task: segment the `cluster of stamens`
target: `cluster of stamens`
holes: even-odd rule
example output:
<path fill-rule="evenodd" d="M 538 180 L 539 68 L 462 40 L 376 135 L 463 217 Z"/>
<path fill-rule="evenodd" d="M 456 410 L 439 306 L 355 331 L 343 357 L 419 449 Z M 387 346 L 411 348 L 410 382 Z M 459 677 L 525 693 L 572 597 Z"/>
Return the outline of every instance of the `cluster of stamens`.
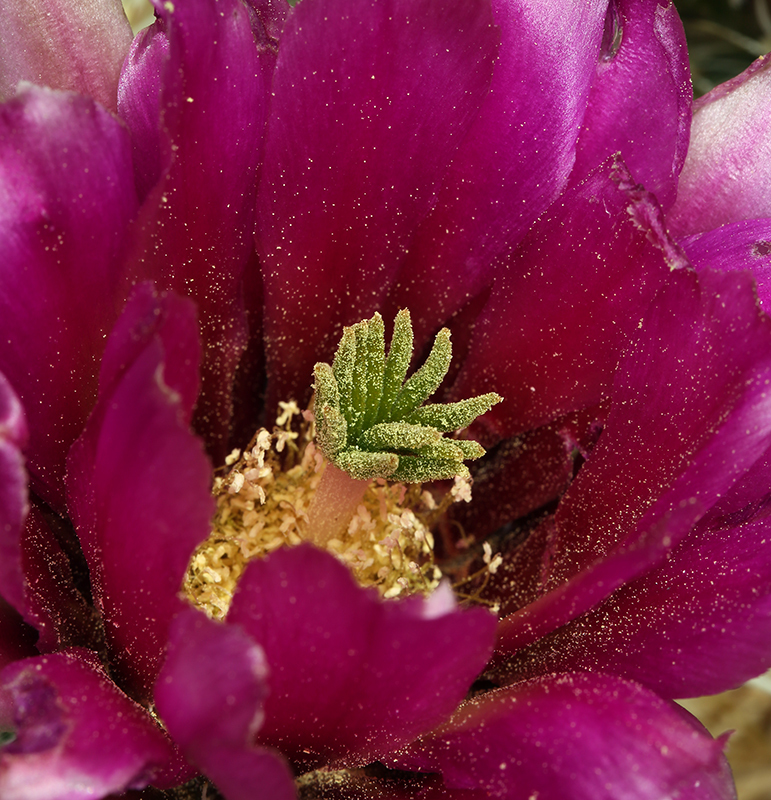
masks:
<path fill-rule="evenodd" d="M 226 614 L 239 579 L 249 561 L 266 555 L 280 547 L 298 545 L 307 538 L 308 512 L 326 464 L 314 441 L 315 427 L 311 413 L 301 412 L 295 403 L 284 403 L 273 433 L 261 428 L 244 451 L 235 451 L 227 458 L 226 473 L 216 477 L 213 491 L 218 503 L 210 537 L 198 547 L 193 557 L 183 587 L 188 598 L 212 617 L 221 618 Z M 471 499 L 467 479 L 460 477 L 440 501 L 418 484 L 389 483 L 383 479 L 372 480 L 344 534 L 327 542 L 325 548 L 347 565 L 361 586 L 375 586 L 386 599 L 419 592 L 428 594 L 437 587 L 442 575 L 433 558 L 434 540 L 430 528 L 451 503 Z"/>
<path fill-rule="evenodd" d="M 495 392 L 448 404 L 423 404 L 442 382 L 450 365 L 451 349 L 448 329 L 440 331 L 424 364 L 410 378 L 406 378 L 412 355 L 413 335 L 409 314 L 405 309 L 396 315 L 390 348 L 386 356 L 383 321 L 379 314 L 345 329 L 333 365 L 316 363 L 314 412 L 301 412 L 294 402 L 283 403 L 273 433 L 260 428 L 246 449 L 232 452 L 212 489 L 218 503 L 210 537 L 195 551 L 182 588 L 189 600 L 215 618 L 225 617 L 238 582 L 249 561 L 285 546 L 296 546 L 307 539 L 328 550 L 347 565 L 360 585 L 376 587 L 384 598 L 434 591 L 443 575 L 435 563 L 432 527 L 454 501 L 470 499 L 469 472 L 463 461 L 481 457 L 485 451 L 478 443 L 451 435 L 502 400 Z M 454 485 L 439 501 L 421 482 L 454 479 Z M 497 567 L 485 552 L 485 568 L 492 574 Z"/>

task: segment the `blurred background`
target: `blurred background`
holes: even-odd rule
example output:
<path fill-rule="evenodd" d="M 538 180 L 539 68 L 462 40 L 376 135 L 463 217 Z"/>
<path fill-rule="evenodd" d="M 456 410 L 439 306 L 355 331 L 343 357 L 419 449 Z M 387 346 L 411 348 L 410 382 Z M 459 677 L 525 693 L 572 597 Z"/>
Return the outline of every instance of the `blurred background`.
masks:
<path fill-rule="evenodd" d="M 674 0 L 683 21 L 688 40 L 695 96 L 699 96 L 742 71 L 757 57 L 771 51 L 771 13 L 768 0 Z"/>
<path fill-rule="evenodd" d="M 683 21 L 688 40 L 695 96 L 699 96 L 740 73 L 757 57 L 771 51 L 771 13 L 768 0 L 674 0 Z M 718 736 L 730 730 L 734 731 L 728 742 L 727 753 L 736 779 L 739 800 L 771 800 L 771 674 L 757 679 L 738 689 L 717 696 L 682 701 L 682 705 L 701 719 L 713 735 Z M 152 23 L 153 13 L 148 0 L 123 0 L 127 15 L 135 32 Z"/>

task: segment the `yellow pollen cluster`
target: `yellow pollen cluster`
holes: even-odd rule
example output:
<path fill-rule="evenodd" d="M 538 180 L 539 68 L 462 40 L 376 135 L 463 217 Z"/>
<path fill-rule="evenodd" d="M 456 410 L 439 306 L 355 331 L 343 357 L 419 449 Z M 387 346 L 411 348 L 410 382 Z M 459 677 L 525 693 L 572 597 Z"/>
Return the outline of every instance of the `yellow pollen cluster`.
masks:
<path fill-rule="evenodd" d="M 227 473 L 216 478 L 213 491 L 218 503 L 210 537 L 195 551 L 182 588 L 189 600 L 214 618 L 222 618 L 227 613 L 236 585 L 248 562 L 282 547 L 298 545 L 306 538 L 309 508 L 326 463 L 314 444 L 314 427 L 311 413 L 300 411 L 295 403 L 283 403 L 273 434 L 261 428 L 244 451 L 234 451 L 226 460 Z M 429 593 L 437 587 L 442 575 L 433 558 L 434 540 L 429 528 L 453 501 L 468 499 L 468 484 L 460 479 L 439 506 L 432 495 L 417 485 L 390 484 L 379 478 L 370 484 L 344 536 L 330 540 L 325 548 L 347 565 L 361 586 L 375 586 L 386 599 L 417 592 Z"/>

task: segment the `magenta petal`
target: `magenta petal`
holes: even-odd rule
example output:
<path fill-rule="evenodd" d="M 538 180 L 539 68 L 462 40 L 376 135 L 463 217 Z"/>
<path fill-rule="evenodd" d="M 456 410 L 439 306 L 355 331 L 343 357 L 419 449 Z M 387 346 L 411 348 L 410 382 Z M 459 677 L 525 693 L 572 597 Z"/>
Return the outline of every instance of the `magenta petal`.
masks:
<path fill-rule="evenodd" d="M 768 113 L 771 96 L 771 59 L 765 55 L 737 77 L 720 86 L 695 102 L 690 146 L 681 176 L 677 199 L 668 219 L 673 234 L 680 236 L 698 233 L 743 219 L 771 217 L 771 201 L 768 188 L 771 177 L 771 118 Z"/>
<path fill-rule="evenodd" d="M 663 234 L 655 199 L 632 184 L 623 165 L 608 163 L 581 184 L 565 193 L 533 227 L 518 250 L 500 266 L 489 300 L 476 322 L 469 355 L 451 393 L 458 399 L 494 390 L 505 398 L 480 420 L 499 439 L 551 422 L 554 418 L 598 403 L 608 392 L 621 352 L 654 295 L 670 271 L 670 264 L 685 263 Z"/>
<path fill-rule="evenodd" d="M 265 708 L 265 722 L 258 734 L 258 742 L 275 747 L 297 762 L 312 765 L 337 760 L 349 765 L 366 763 L 406 742 L 446 718 L 466 692 L 488 658 L 496 622 L 485 609 L 458 610 L 447 586 L 427 599 L 413 597 L 403 601 L 382 601 L 373 590 L 364 590 L 356 585 L 347 569 L 329 554 L 308 545 L 276 552 L 263 561 L 251 562 L 240 582 L 227 621 L 241 626 L 264 649 L 271 672 Z"/>
<path fill-rule="evenodd" d="M 252 742 L 263 721 L 263 704 L 269 672 L 262 649 L 237 626 L 214 622 L 198 611 L 187 609 L 175 621 L 171 630 L 167 657 L 155 688 L 155 702 L 169 732 L 189 759 L 212 780 L 228 800 L 253 800 L 257 786 L 260 795 L 273 800 L 292 800 L 296 797 L 291 771 L 281 757 L 271 751 L 254 746 Z"/>
<path fill-rule="evenodd" d="M 27 476 L 21 450 L 26 445 L 28 434 L 24 411 L 18 397 L 4 375 L 0 372 L 0 594 L 21 614 L 24 610 L 24 592 L 20 540 L 23 526 L 28 510 Z"/>
<path fill-rule="evenodd" d="M 49 653 L 72 646 L 81 646 L 97 651 L 103 647 L 103 632 L 98 615 L 89 601 L 83 597 L 76 585 L 69 560 L 52 528 L 56 524 L 60 525 L 59 533 L 64 537 L 73 535 L 59 518 L 44 514 L 38 503 L 33 503 L 26 521 L 22 542 L 22 559 L 25 601 L 24 618 L 38 633 L 36 648 L 39 653 Z"/>
<path fill-rule="evenodd" d="M 0 597 L 0 669 L 12 662 L 38 654 L 35 644 L 37 637 L 35 630 L 27 625 L 17 610 Z M 0 719 L 2 716 L 2 700 L 0 696 Z"/>
<path fill-rule="evenodd" d="M 24 621 L 34 624 L 39 620 L 32 609 L 35 605 L 36 589 L 33 583 L 38 576 L 37 570 L 28 571 L 28 534 L 31 518 L 27 487 L 27 475 L 21 450 L 26 443 L 28 434 L 24 412 L 18 398 L 4 376 L 0 372 L 0 595 L 0 667 L 15 659 L 37 654 L 34 643 L 40 644 L 37 634 Z M 60 554 L 44 546 L 32 552 L 45 563 L 44 570 L 49 570 Z M 65 604 L 62 592 L 56 591 L 53 605 L 58 608 Z"/>
<path fill-rule="evenodd" d="M 14 96 L 18 82 L 22 80 L 56 89 L 70 90 L 89 96 L 111 111 L 116 111 L 117 86 L 121 65 L 128 51 L 132 37 L 131 29 L 120 2 L 116 0 L 80 0 L 76 3 L 56 0 L 3 0 L 3 23 L 0 27 L 0 100 Z"/>
<path fill-rule="evenodd" d="M 766 551 L 768 536 L 768 505 L 771 494 L 771 452 L 767 452 L 719 502 L 658 568 L 618 591 L 600 606 L 519 655 L 518 667 L 525 672 L 560 671 L 567 668 L 609 671 L 640 682 L 671 698 L 715 693 L 733 687 L 771 667 L 771 656 L 767 645 L 771 635 L 771 570 Z"/>
<path fill-rule="evenodd" d="M 93 654 L 85 650 L 71 651 L 19 661 L 3 670 L 1 683 L 13 702 L 17 738 L 0 751 L 0 795 L 5 800 L 37 800 L 42 797 L 63 800 L 87 800 L 146 786 L 177 758 L 171 744 L 146 711 L 120 692 L 104 673 Z"/>
<path fill-rule="evenodd" d="M 161 177 L 170 157 L 170 145 L 167 131 L 161 124 L 163 103 L 162 84 L 165 69 L 169 61 L 169 41 L 162 21 L 157 21 L 138 33 L 124 62 L 118 87 L 118 112 L 130 128 L 138 194 L 141 202 L 146 199 L 150 191 Z"/>
<path fill-rule="evenodd" d="M 202 391 L 196 411 L 196 425 L 215 449 L 222 450 L 230 421 L 233 376 L 248 338 L 241 291 L 242 274 L 253 253 L 254 209 L 258 166 L 261 158 L 267 89 L 260 51 L 255 43 L 247 9 L 239 0 L 201 0 L 172 4 L 156 1 L 156 12 L 162 20 L 156 23 L 165 33 L 145 34 L 136 44 L 121 79 L 121 107 L 138 148 L 150 147 L 149 161 L 138 159 L 141 188 L 160 169 L 159 182 L 145 199 L 136 228 L 137 240 L 129 260 L 133 279 L 153 279 L 159 287 L 192 297 L 197 304 L 203 344 Z"/>
<path fill-rule="evenodd" d="M 384 3 L 362 0 L 352 5 L 344 0 L 314 0 L 297 4 L 284 26 L 274 80 L 263 171 L 258 196 L 258 246 L 264 255 L 263 272 L 266 285 L 266 334 L 269 371 L 274 380 L 271 397 L 282 400 L 291 396 L 306 399 L 314 361 L 331 356 L 343 325 L 356 322 L 379 307 L 417 224 L 431 209 L 446 168 L 488 90 L 498 37 L 487 0 L 394 0 Z"/>
<path fill-rule="evenodd" d="M 611 0 L 608 9 L 604 44 L 578 142 L 574 177 L 583 176 L 609 156 L 618 152 L 638 183 L 654 194 L 664 209 L 670 208 L 675 199 L 678 178 L 687 152 L 691 115 L 692 93 L 685 34 L 675 6 L 658 0 Z"/>
<path fill-rule="evenodd" d="M 653 512 L 673 513 L 682 499 L 699 509 L 699 518 L 765 451 L 771 441 L 771 401 L 764 381 L 771 375 L 771 323 L 757 312 L 750 280 L 746 274 L 701 273 L 697 284 L 694 274 L 681 272 L 658 298 L 639 337 L 620 366 L 607 425 L 591 457 L 570 488 L 557 513 L 559 535 L 551 561 L 549 583 L 553 585 L 613 548 L 638 523 L 655 519 Z M 671 486 L 675 493 L 663 507 L 660 503 Z"/>
<path fill-rule="evenodd" d="M 710 268 L 723 271 L 751 270 L 757 282 L 758 298 L 764 310 L 768 313 L 771 309 L 771 219 L 743 220 L 682 239 L 680 243 L 690 261 L 697 269 Z"/>
<path fill-rule="evenodd" d="M 771 571 L 766 552 L 768 544 L 768 519 L 764 518 L 732 527 L 698 526 L 662 566 L 622 588 L 597 608 L 520 654 L 522 673 L 576 669 L 608 671 L 642 683 L 671 698 L 713 694 L 737 686 L 771 667 L 768 643 L 771 636 Z"/>
<path fill-rule="evenodd" d="M 562 190 L 574 162 L 576 142 L 594 74 L 602 33 L 606 2 L 533 4 L 510 0 L 497 0 L 493 4 L 495 23 L 501 27 L 501 42 L 490 91 L 446 175 L 433 213 L 419 230 L 399 275 L 392 302 L 397 307 L 410 307 L 419 346 L 464 303 L 492 281 L 491 264 L 502 251 L 518 241 L 533 222 Z"/>
<path fill-rule="evenodd" d="M 46 500 L 60 508 L 63 504 L 62 478 L 67 449 L 80 432 L 97 394 L 94 365 L 100 359 L 106 334 L 118 312 L 118 277 L 114 264 L 123 247 L 125 228 L 137 208 L 128 136 L 118 121 L 88 98 L 31 87 L 0 108 L 0 159 L 2 176 L 0 226 L 2 245 L 0 304 L 0 339 L 14 343 L 2 349 L 0 367 L 22 398 L 32 434 L 27 454 L 34 487 Z"/>
<path fill-rule="evenodd" d="M 516 800 L 618 800 L 624 798 L 651 800 L 674 797 L 683 800 L 731 800 L 735 797 L 730 770 L 722 753 L 723 744 L 713 739 L 693 717 L 642 687 L 610 675 L 580 673 L 549 676 L 479 696 L 464 703 L 451 720 L 436 731 L 418 740 L 392 759 L 392 766 L 413 770 L 441 773 L 448 789 L 484 790 L 488 796 Z"/>
<path fill-rule="evenodd" d="M 24 623 L 21 615 L 25 609 L 25 594 L 21 558 L 21 541 L 23 524 L 29 510 L 26 473 L 21 449 L 27 441 L 27 429 L 24 413 L 18 398 L 4 376 L 0 374 L 0 668 L 12 661 L 34 654 L 35 633 Z"/>
<path fill-rule="evenodd" d="M 607 425 L 591 456 L 570 487 L 557 512 L 554 533 L 544 554 L 539 590 L 530 605 L 501 622 L 500 652 L 513 652 L 588 610 L 622 585 L 659 564 L 700 519 L 765 452 L 771 442 L 771 401 L 766 388 L 771 376 L 771 326 L 767 317 L 758 313 L 749 275 L 703 272 L 698 283 L 692 272 L 674 273 L 666 292 L 660 293 L 619 371 Z"/>
<path fill-rule="evenodd" d="M 199 344 L 193 303 L 172 295 L 156 298 L 145 285 L 133 295 L 107 346 L 102 371 L 99 401 L 82 437 L 74 445 L 68 461 L 68 489 L 71 510 L 88 564 L 95 600 L 105 623 L 112 664 L 137 692 L 148 695 L 159 668 L 170 619 L 181 604 L 177 596 L 192 551 L 209 533 L 213 502 L 210 494 L 211 470 L 200 443 L 187 428 L 197 379 Z"/>
<path fill-rule="evenodd" d="M 479 541 L 509 522 L 523 517 L 563 494 L 573 476 L 574 464 L 571 442 L 566 431 L 569 421 L 563 418 L 514 439 L 501 442 L 480 465 L 479 470 L 473 470 L 473 502 L 457 504 L 451 507 L 449 514 L 461 523 L 466 534 L 473 536 Z"/>

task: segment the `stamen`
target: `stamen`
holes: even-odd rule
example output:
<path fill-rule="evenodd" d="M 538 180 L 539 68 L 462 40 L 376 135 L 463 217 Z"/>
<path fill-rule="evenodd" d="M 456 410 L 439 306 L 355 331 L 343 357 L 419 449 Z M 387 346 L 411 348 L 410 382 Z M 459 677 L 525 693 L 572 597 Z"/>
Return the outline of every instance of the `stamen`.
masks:
<path fill-rule="evenodd" d="M 278 417 L 284 422 L 271 433 L 261 428 L 243 452 L 238 452 L 228 472 L 215 479 L 214 492 L 218 503 L 210 537 L 194 553 L 183 588 L 185 596 L 212 617 L 221 618 L 227 613 L 236 585 L 249 560 L 266 555 L 279 547 L 297 545 L 308 538 L 308 511 L 328 466 L 313 442 L 315 431 L 312 416 L 297 424 L 297 413 Z M 418 592 L 428 594 L 437 587 L 442 576 L 433 559 L 434 538 L 430 530 L 438 515 L 454 500 L 449 492 L 441 503 L 421 488 L 377 479 L 366 484 L 361 500 L 342 534 L 326 541 L 325 548 L 349 567 L 360 585 L 376 587 L 384 597 L 391 598 Z M 289 429 L 295 417 L 295 430 Z"/>

